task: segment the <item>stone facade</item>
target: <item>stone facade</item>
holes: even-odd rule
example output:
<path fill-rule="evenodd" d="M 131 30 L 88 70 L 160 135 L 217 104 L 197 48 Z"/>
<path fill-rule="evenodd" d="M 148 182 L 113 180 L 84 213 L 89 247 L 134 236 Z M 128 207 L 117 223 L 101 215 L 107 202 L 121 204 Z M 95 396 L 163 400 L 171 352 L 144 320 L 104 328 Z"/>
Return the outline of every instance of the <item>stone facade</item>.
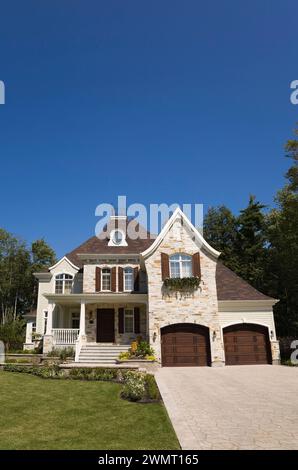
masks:
<path fill-rule="evenodd" d="M 223 344 L 220 333 L 215 273 L 216 269 L 216 259 L 199 247 L 193 240 L 190 233 L 181 223 L 179 228 L 176 223 L 168 232 L 159 246 L 156 250 L 145 262 L 148 278 L 149 318 L 149 337 L 153 347 L 159 360 L 161 360 L 161 328 L 168 325 L 178 323 L 194 323 L 200 325 L 207 326 L 209 331 L 211 350 L 211 357 L 212 365 L 221 365 L 224 363 L 223 348 Z M 161 252 L 170 255 L 181 252 L 185 254 L 192 255 L 200 250 L 201 270 L 201 283 L 199 289 L 190 295 L 170 295 L 164 292 L 162 287 L 163 285 L 161 274 Z"/>
<path fill-rule="evenodd" d="M 96 342 L 97 332 L 97 309 L 106 308 L 113 308 L 115 313 L 114 315 L 115 325 L 114 323 L 115 339 L 115 344 L 129 344 L 133 341 L 140 335 L 144 340 L 148 340 L 147 329 L 147 324 L 146 305 L 138 304 L 131 305 L 127 304 L 113 304 L 97 303 L 99 304 L 86 305 L 86 336 L 87 342 Z M 140 307 L 140 333 L 136 334 L 132 333 L 126 333 L 120 334 L 118 326 L 118 308 L 132 308 L 134 307 Z"/>

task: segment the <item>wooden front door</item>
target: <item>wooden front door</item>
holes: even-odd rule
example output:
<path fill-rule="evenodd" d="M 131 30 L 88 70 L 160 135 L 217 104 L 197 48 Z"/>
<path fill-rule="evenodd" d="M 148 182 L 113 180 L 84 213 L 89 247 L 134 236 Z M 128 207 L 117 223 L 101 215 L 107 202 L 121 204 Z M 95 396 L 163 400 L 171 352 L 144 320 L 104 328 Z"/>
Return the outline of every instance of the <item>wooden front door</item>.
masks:
<path fill-rule="evenodd" d="M 183 366 L 206 366 L 210 365 L 210 353 L 209 332 L 208 328 L 193 324 L 175 324 L 162 328 L 161 333 L 162 366 L 172 367 Z"/>
<path fill-rule="evenodd" d="M 267 328 L 259 325 L 247 324 L 242 324 L 240 325 L 233 325 L 224 329 L 224 337 L 225 355 L 226 359 L 225 361 L 226 365 L 270 364 L 272 361 L 270 349 L 270 343 Z"/>
<path fill-rule="evenodd" d="M 107 308 L 105 309 L 97 309 L 97 342 L 114 342 L 114 309 Z"/>

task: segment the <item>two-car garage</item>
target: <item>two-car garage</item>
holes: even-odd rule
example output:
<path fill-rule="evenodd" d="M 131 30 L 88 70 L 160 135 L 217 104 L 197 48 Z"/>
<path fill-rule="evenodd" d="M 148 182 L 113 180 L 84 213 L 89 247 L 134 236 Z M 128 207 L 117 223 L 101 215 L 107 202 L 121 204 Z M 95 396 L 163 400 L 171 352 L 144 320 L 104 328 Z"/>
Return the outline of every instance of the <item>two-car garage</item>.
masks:
<path fill-rule="evenodd" d="M 194 324 L 182 323 L 167 326 L 161 329 L 161 344 L 162 366 L 182 367 L 189 366 L 211 366 L 210 341 L 209 327 Z M 260 325 L 243 323 L 230 326 L 223 329 L 223 337 L 225 353 L 225 361 L 226 365 L 272 364 L 270 342 L 267 327 Z"/>

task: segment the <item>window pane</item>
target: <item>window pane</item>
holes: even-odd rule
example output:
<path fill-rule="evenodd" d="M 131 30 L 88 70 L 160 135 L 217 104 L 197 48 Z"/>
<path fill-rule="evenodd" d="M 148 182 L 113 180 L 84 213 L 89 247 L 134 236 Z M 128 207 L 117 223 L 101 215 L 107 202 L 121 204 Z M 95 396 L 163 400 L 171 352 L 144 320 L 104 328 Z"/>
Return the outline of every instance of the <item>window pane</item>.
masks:
<path fill-rule="evenodd" d="M 175 261 L 174 262 L 171 258 L 170 265 L 170 273 L 171 277 L 180 277 L 180 267 L 179 262 Z"/>
<path fill-rule="evenodd" d="M 132 310 L 129 310 L 125 311 L 125 333 L 133 333 L 134 329 L 134 321 L 133 312 Z"/>
<path fill-rule="evenodd" d="M 56 285 L 55 292 L 59 294 L 62 293 L 63 293 L 63 281 L 61 280 L 56 280 Z"/>
<path fill-rule="evenodd" d="M 182 261 L 182 277 L 191 277 L 192 275 L 192 265 L 190 261 L 190 260 L 186 261 Z"/>
<path fill-rule="evenodd" d="M 64 293 L 67 294 L 71 293 L 72 287 L 72 280 L 66 280 L 65 282 L 65 286 Z"/>
<path fill-rule="evenodd" d="M 110 269 L 106 268 L 105 267 L 102 271 L 102 290 L 111 290 L 110 273 Z"/>
<path fill-rule="evenodd" d="M 134 289 L 134 285 L 133 272 L 132 268 L 125 268 L 124 273 L 124 290 L 127 290 L 131 291 Z"/>

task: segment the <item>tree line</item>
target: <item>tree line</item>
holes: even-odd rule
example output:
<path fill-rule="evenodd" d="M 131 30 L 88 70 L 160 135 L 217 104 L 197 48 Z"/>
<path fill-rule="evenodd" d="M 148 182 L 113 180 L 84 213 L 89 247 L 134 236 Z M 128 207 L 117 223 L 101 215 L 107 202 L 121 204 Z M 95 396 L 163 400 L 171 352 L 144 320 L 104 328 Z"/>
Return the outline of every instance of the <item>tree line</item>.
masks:
<path fill-rule="evenodd" d="M 248 205 L 235 216 L 227 206 L 221 206 L 209 209 L 204 220 L 204 237 L 213 247 L 222 252 L 221 260 L 230 268 L 260 291 L 272 297 L 280 300 L 274 308 L 278 336 L 296 336 L 298 332 L 298 139 L 290 139 L 285 146 L 285 156 L 290 159 L 290 166 L 285 176 L 286 180 L 283 188 L 276 193 L 275 200 L 275 207 L 267 208 L 253 196 L 250 196 Z M 294 133 L 298 137 L 298 128 Z"/>

